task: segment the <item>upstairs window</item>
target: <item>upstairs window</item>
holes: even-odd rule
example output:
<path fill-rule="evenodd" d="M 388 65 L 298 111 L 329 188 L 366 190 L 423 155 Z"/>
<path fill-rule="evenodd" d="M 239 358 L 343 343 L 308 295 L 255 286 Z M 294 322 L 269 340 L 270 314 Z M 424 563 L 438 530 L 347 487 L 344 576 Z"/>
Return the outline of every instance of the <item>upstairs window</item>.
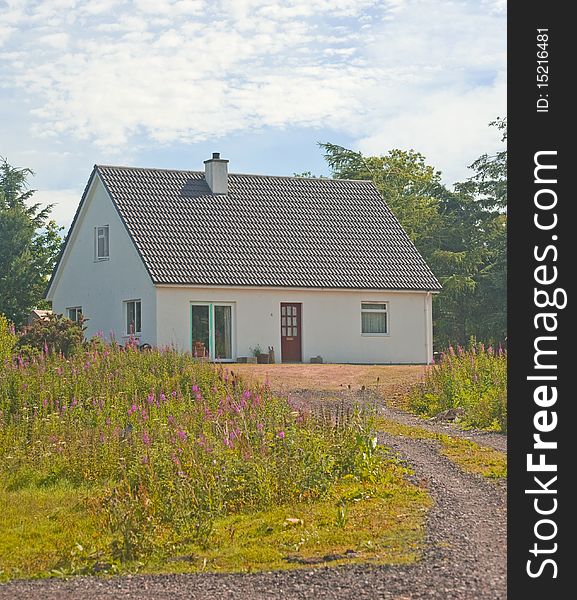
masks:
<path fill-rule="evenodd" d="M 125 302 L 126 320 L 126 335 L 137 335 L 141 333 L 141 300 L 132 300 Z"/>
<path fill-rule="evenodd" d="M 82 314 L 82 307 L 69 307 L 71 308 L 67 308 L 67 315 L 70 320 L 74 322 L 78 322 L 81 320 Z"/>
<path fill-rule="evenodd" d="M 361 302 L 361 331 L 362 335 L 372 336 L 385 335 L 389 334 L 388 311 L 387 303 L 371 302 Z"/>
<path fill-rule="evenodd" d="M 105 260 L 109 258 L 109 225 L 99 226 L 95 228 L 95 260 Z"/>

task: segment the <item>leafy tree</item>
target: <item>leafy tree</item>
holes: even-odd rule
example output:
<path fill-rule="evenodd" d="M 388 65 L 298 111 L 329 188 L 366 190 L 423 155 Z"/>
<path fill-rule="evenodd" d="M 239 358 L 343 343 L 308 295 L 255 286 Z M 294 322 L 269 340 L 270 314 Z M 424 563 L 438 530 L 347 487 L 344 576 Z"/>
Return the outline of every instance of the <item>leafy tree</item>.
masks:
<path fill-rule="evenodd" d="M 49 219 L 52 206 L 42 209 L 40 205 L 29 203 L 35 191 L 28 188 L 27 180 L 33 173 L 29 168 L 12 168 L 3 157 L 0 164 L 0 313 L 4 314 L 17 326 L 23 325 L 30 310 L 39 304 L 42 300 L 48 278 L 53 268 L 62 243 L 59 233 L 60 229 L 53 220 Z"/>
<path fill-rule="evenodd" d="M 465 182 L 456 184 L 452 192 L 441 183 L 441 173 L 425 163 L 425 158 L 417 152 L 394 149 L 381 156 L 367 156 L 330 143 L 319 144 L 335 178 L 372 180 L 405 230 L 443 285 L 443 291 L 435 297 L 435 344 L 437 348 L 445 348 L 451 343 L 465 344 L 472 336 L 481 341 L 494 342 L 502 341 L 506 335 L 506 149 L 494 155 L 483 155 L 471 165 L 474 175 Z M 499 119 L 493 124 L 503 132 L 503 141 L 506 141 L 506 119 Z"/>
<path fill-rule="evenodd" d="M 78 321 L 73 321 L 61 315 L 55 314 L 48 314 L 45 318 L 36 320 L 23 328 L 16 344 L 16 350 L 22 354 L 29 356 L 44 352 L 61 354 L 69 356 L 83 345 L 85 327 L 83 317 Z"/>
<path fill-rule="evenodd" d="M 438 328 L 446 341 L 457 341 L 462 343 L 472 336 L 484 341 L 501 342 L 506 336 L 507 292 L 506 288 L 507 272 L 507 214 L 507 152 L 506 148 L 493 155 L 484 154 L 469 167 L 475 174 L 466 181 L 456 184 L 454 196 L 458 210 L 452 212 L 453 228 L 453 245 L 461 247 L 468 257 L 467 268 L 459 275 L 466 277 L 467 286 L 453 286 L 458 271 L 446 278 L 441 273 L 441 280 L 445 287 L 442 302 L 439 297 Z M 502 132 L 501 142 L 507 142 L 507 119 L 498 119 L 490 124 Z"/>

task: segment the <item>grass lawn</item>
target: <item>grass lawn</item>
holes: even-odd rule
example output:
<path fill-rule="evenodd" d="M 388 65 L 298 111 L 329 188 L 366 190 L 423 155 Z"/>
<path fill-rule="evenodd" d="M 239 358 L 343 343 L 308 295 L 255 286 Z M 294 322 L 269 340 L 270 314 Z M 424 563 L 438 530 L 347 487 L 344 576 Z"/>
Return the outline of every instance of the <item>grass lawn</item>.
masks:
<path fill-rule="evenodd" d="M 302 568 L 314 565 L 362 562 L 397 564 L 414 562 L 419 557 L 424 538 L 424 520 L 431 501 L 426 491 L 407 482 L 403 477 L 404 469 L 393 466 L 387 484 L 373 485 L 344 481 L 333 488 L 326 498 L 313 502 L 297 502 L 264 510 L 244 512 L 219 518 L 215 521 L 209 545 L 200 544 L 191 536 L 173 536 L 168 529 L 159 526 L 151 543 L 152 551 L 146 560 L 122 563 L 111 556 L 110 550 L 113 537 L 104 527 L 102 518 L 92 510 L 102 491 L 61 485 L 0 491 L 0 507 L 3 517 L 0 523 L 0 581 L 18 578 L 107 573 L 166 573 L 212 571 L 249 571 Z"/>
<path fill-rule="evenodd" d="M 417 439 L 430 439 L 439 440 L 441 447 L 441 453 L 454 462 L 467 472 L 478 474 L 488 478 L 505 478 L 507 474 L 507 455 L 497 450 L 479 445 L 471 441 L 443 434 L 435 433 L 423 428 L 401 424 L 391 420 L 380 418 L 377 422 L 377 429 L 391 434 Z"/>

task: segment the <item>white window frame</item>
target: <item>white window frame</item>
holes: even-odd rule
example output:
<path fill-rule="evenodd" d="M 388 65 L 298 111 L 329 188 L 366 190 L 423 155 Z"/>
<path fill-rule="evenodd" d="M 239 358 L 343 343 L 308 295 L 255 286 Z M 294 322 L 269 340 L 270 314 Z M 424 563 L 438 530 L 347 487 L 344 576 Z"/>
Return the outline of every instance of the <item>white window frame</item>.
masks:
<path fill-rule="evenodd" d="M 129 337 L 131 336 L 137 338 L 141 337 L 142 331 L 142 303 L 141 299 L 133 299 L 127 300 L 123 302 L 124 308 L 124 336 Z M 128 320 L 129 316 L 128 312 L 130 304 L 134 304 L 134 314 L 135 316 L 134 321 L 134 325 L 135 331 L 133 332 L 129 331 L 129 322 Z M 140 330 L 136 331 L 136 306 L 138 303 L 140 306 Z"/>
<path fill-rule="evenodd" d="M 77 306 L 73 307 L 68 307 L 66 308 L 67 314 L 67 318 L 72 321 L 78 323 L 76 322 L 79 322 L 78 314 L 83 315 L 82 307 L 80 306 Z M 71 317 L 71 312 L 74 311 L 74 318 Z"/>
<path fill-rule="evenodd" d="M 191 352 L 193 352 L 192 343 L 192 306 L 209 306 L 209 346 L 208 350 L 209 354 L 208 358 L 215 362 L 236 362 L 236 303 L 223 301 L 191 301 L 189 312 L 189 331 Z M 214 306 L 231 306 L 231 358 L 215 358 L 215 352 L 216 343 L 215 340 L 214 315 Z"/>
<path fill-rule="evenodd" d="M 366 337 L 386 337 L 390 336 L 390 317 L 389 302 L 381 300 L 365 300 L 361 301 L 360 320 L 360 326 L 361 336 Z M 370 333 L 363 332 L 362 315 L 365 313 L 377 313 L 386 315 L 386 332 Z M 368 304 L 377 304 L 384 305 L 384 309 L 365 308 L 363 307 Z"/>
<path fill-rule="evenodd" d="M 110 259 L 110 246 L 109 225 L 103 225 L 95 227 L 94 232 L 94 254 L 96 262 L 105 261 Z M 105 244 L 107 253 L 100 255 L 99 252 L 99 241 L 101 238 L 105 240 Z M 101 236 L 101 232 L 104 234 Z"/>

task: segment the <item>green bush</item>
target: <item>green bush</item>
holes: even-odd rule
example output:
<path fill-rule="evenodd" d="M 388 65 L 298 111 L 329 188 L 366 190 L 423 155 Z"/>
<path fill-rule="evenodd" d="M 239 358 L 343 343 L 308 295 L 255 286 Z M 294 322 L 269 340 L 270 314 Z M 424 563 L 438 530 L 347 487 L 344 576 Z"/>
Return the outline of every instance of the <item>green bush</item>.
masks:
<path fill-rule="evenodd" d="M 413 388 L 409 396 L 409 405 L 416 413 L 432 416 L 449 409 L 458 408 L 463 410 L 462 422 L 467 426 L 506 432 L 507 426 L 507 354 L 500 347 L 496 352 L 490 345 L 487 349 L 483 344 L 471 343 L 468 350 L 458 346 L 456 351 L 451 346 L 448 352 L 442 355 L 439 361 L 428 370 L 422 382 Z"/>
<path fill-rule="evenodd" d="M 7 361 L 11 360 L 14 347 L 16 343 L 17 339 L 13 326 L 3 314 L 0 314 L 0 365 Z"/>
<path fill-rule="evenodd" d="M 73 352 L 81 347 L 84 339 L 84 331 L 83 318 L 78 323 L 57 314 L 50 314 L 45 317 L 37 320 L 22 329 L 15 347 L 16 351 L 27 358 L 44 353 L 48 354 L 55 353 L 69 357 Z"/>

